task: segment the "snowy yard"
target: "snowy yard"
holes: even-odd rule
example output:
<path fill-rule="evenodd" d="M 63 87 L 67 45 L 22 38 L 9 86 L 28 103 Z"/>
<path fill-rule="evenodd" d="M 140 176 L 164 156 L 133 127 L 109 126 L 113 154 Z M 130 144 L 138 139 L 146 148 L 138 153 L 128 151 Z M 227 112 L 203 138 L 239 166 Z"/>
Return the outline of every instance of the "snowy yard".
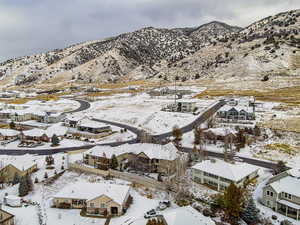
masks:
<path fill-rule="evenodd" d="M 128 185 L 128 182 L 117 179 L 107 181 L 98 176 L 92 175 L 79 174 L 72 172 L 66 172 L 51 185 L 37 184 L 34 185 L 34 191 L 24 198 L 36 202 L 40 203 L 44 220 L 48 225 L 89 225 L 98 224 L 102 225 L 105 223 L 105 219 L 89 218 L 80 216 L 80 210 L 68 210 L 53 208 L 51 208 L 52 202 L 52 196 L 64 187 L 71 184 L 79 181 L 100 182 L 104 182 Z M 158 206 L 160 200 L 164 199 L 165 194 L 161 192 L 154 193 L 154 199 L 149 199 L 139 193 L 140 191 L 143 195 L 142 189 L 138 192 L 132 189 L 131 194 L 133 197 L 133 203 L 128 210 L 125 215 L 112 219 L 110 224 L 113 225 L 130 224 L 133 222 L 138 222 L 137 224 L 141 225 L 147 221 L 143 218 L 143 214 L 147 211 Z M 28 207 L 14 208 L 4 206 L 4 209 L 16 216 L 17 225 L 38 225 L 37 206 L 28 205 Z M 5 193 L 8 193 L 12 195 L 18 195 L 18 185 L 6 188 L 0 191 L 0 198 L 3 199 Z M 61 158 L 61 153 L 59 156 L 55 157 L 55 160 Z"/>
<path fill-rule="evenodd" d="M 81 104 L 76 101 L 68 99 L 59 99 L 61 100 L 53 101 L 40 101 L 38 100 L 30 101 L 25 104 L 24 105 L 30 108 L 27 108 L 33 112 L 37 111 L 41 111 L 48 112 L 46 111 L 53 112 L 65 112 L 74 110 L 78 108 L 79 108 L 80 105 Z"/>

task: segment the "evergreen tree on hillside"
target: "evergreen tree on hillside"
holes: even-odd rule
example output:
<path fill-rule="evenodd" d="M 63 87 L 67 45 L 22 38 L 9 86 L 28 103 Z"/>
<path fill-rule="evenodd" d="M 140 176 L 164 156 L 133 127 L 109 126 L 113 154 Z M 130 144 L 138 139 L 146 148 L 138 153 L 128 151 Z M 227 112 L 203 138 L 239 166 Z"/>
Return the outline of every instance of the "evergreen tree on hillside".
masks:
<path fill-rule="evenodd" d="M 259 210 L 257 209 L 254 201 L 253 198 L 250 198 L 247 204 L 247 206 L 244 210 L 241 216 L 242 219 L 248 224 L 257 224 L 259 221 Z"/>
<path fill-rule="evenodd" d="M 22 197 L 26 196 L 28 194 L 29 190 L 27 182 L 26 177 L 22 176 L 24 177 L 21 177 L 19 185 L 19 196 Z"/>

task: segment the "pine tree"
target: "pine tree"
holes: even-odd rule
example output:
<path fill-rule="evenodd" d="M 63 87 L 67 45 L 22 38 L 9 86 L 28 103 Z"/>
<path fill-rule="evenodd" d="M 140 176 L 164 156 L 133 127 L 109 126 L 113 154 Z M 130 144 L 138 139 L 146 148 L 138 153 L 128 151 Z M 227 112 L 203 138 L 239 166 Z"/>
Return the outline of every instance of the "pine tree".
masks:
<path fill-rule="evenodd" d="M 116 154 L 113 154 L 111 159 L 111 163 L 110 167 L 113 169 L 117 169 L 118 165 L 118 161 L 115 155 Z"/>
<path fill-rule="evenodd" d="M 9 125 L 10 130 L 11 129 L 15 129 L 16 126 L 14 122 L 12 120 Z"/>
<path fill-rule="evenodd" d="M 48 177 L 48 176 L 47 172 L 45 172 L 44 177 L 46 180 Z"/>
<path fill-rule="evenodd" d="M 242 219 L 248 224 L 255 224 L 259 222 L 259 210 L 257 209 L 254 201 L 253 198 L 250 198 L 248 202 L 247 206 L 244 210 L 241 216 Z"/>
<path fill-rule="evenodd" d="M 27 175 L 25 176 L 28 188 L 28 191 L 32 191 L 33 189 L 33 183 L 30 175 Z"/>
<path fill-rule="evenodd" d="M 225 191 L 223 196 L 224 206 L 224 210 L 226 215 L 231 222 L 238 221 L 238 220 L 240 217 L 242 211 L 242 207 L 244 202 L 243 191 L 243 189 L 238 187 L 233 183 L 231 183 Z"/>
<path fill-rule="evenodd" d="M 26 196 L 27 195 L 29 191 L 27 181 L 25 176 L 21 177 L 19 185 L 19 196 L 22 197 Z"/>
<path fill-rule="evenodd" d="M 56 134 L 54 134 L 51 139 L 52 146 L 58 146 L 59 144 L 59 140 Z"/>
<path fill-rule="evenodd" d="M 37 177 L 35 177 L 35 179 L 34 183 L 38 183 L 39 181 Z"/>
<path fill-rule="evenodd" d="M 19 177 L 18 173 L 15 173 L 12 183 L 14 185 L 19 183 L 20 181 L 20 175 Z"/>

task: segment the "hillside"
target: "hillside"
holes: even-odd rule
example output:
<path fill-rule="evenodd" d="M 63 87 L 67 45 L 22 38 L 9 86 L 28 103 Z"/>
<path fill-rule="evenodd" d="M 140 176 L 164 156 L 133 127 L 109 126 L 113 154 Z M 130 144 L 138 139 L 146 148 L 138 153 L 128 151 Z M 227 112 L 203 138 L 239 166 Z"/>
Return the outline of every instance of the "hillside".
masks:
<path fill-rule="evenodd" d="M 255 78 L 259 80 L 266 76 L 294 76 L 298 75 L 300 65 L 300 39 L 299 35 L 300 15 L 300 10 L 295 10 L 266 18 L 243 29 L 215 21 L 198 27 L 190 28 L 161 29 L 150 27 L 127 33 L 114 37 L 105 39 L 76 44 L 64 49 L 58 49 L 50 52 L 8 60 L 0 64 L 0 74 L 1 84 L 6 86 L 19 85 L 28 85 L 42 83 L 84 82 L 89 83 L 100 81 L 105 82 L 117 81 L 122 78 L 130 80 L 146 79 L 183 80 L 195 80 L 203 78 L 211 78 L 223 80 Z"/>

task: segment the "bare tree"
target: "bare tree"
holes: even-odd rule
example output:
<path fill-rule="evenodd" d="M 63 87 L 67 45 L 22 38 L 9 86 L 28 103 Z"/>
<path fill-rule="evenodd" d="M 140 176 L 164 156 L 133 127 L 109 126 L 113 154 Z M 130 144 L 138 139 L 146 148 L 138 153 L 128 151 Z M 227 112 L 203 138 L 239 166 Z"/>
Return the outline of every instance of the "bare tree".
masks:
<path fill-rule="evenodd" d="M 182 132 L 178 126 L 176 124 L 173 128 L 172 133 L 173 138 L 174 136 L 174 143 L 177 148 L 181 147 L 182 136 Z"/>

